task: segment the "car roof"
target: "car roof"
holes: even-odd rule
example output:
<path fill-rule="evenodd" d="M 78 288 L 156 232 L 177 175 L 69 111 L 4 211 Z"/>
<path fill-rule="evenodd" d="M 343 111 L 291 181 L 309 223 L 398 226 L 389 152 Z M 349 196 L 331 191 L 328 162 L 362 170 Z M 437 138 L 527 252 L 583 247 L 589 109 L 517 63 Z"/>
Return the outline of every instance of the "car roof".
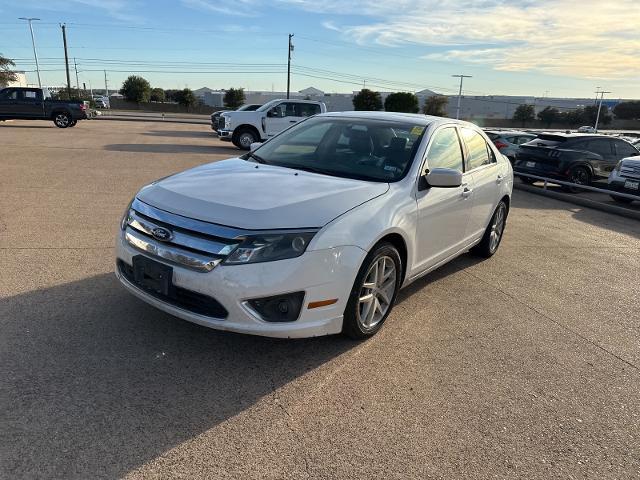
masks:
<path fill-rule="evenodd" d="M 371 119 L 380 120 L 387 120 L 407 122 L 411 122 L 418 125 L 451 124 L 458 124 L 463 126 L 472 127 L 480 131 L 478 126 L 469 122 L 443 117 L 420 114 L 394 112 L 372 111 L 345 111 L 341 112 L 328 112 L 316 116 L 323 116 L 349 118 Z"/>
<path fill-rule="evenodd" d="M 536 134 L 518 130 L 503 130 L 485 129 L 485 132 L 500 135 L 517 135 L 536 136 Z"/>

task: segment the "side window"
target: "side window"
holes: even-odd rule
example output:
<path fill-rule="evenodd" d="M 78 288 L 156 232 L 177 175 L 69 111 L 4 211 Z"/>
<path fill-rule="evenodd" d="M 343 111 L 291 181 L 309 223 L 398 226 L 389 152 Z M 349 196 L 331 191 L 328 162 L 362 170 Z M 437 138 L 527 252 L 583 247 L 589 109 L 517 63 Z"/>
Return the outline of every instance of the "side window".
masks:
<path fill-rule="evenodd" d="M 24 99 L 27 100 L 36 100 L 37 98 L 37 91 L 35 90 L 25 90 L 23 91 L 24 95 Z"/>
<path fill-rule="evenodd" d="M 2 93 L 2 97 L 0 97 L 4 100 L 17 100 L 18 96 L 18 91 L 13 89 L 8 89 L 3 92 Z"/>
<path fill-rule="evenodd" d="M 297 105 L 298 109 L 298 116 L 303 117 L 309 117 L 321 113 L 320 105 L 314 104 L 310 104 L 302 103 Z"/>
<path fill-rule="evenodd" d="M 299 116 L 297 113 L 297 103 L 286 102 L 279 105 L 283 110 L 284 114 L 281 116 L 286 117 Z"/>
<path fill-rule="evenodd" d="M 438 168 L 448 168 L 457 170 L 463 172 L 463 159 L 461 145 L 456 131 L 454 127 L 447 127 L 437 131 L 431 140 L 427 156 L 427 164 L 429 169 Z"/>
<path fill-rule="evenodd" d="M 611 142 L 607 139 L 594 139 L 586 141 L 586 145 L 585 150 L 595 153 L 604 157 L 611 155 L 612 151 L 611 150 Z"/>
<path fill-rule="evenodd" d="M 276 118 L 281 118 L 285 116 L 286 112 L 286 105 L 285 103 L 281 103 L 273 107 L 270 111 L 270 116 Z"/>
<path fill-rule="evenodd" d="M 490 164 L 491 160 L 489 156 L 489 152 L 484 138 L 477 132 L 469 128 L 461 128 L 462 136 L 464 141 L 467 146 L 469 154 L 467 162 L 468 170 L 472 170 L 481 166 Z"/>
<path fill-rule="evenodd" d="M 638 155 L 638 151 L 630 144 L 621 140 L 617 140 L 619 141 L 614 141 L 614 143 L 616 150 L 617 157 L 620 158 Z"/>
<path fill-rule="evenodd" d="M 496 163 L 497 161 L 495 154 L 493 150 L 488 143 L 485 142 L 486 147 L 489 158 L 490 163 Z"/>

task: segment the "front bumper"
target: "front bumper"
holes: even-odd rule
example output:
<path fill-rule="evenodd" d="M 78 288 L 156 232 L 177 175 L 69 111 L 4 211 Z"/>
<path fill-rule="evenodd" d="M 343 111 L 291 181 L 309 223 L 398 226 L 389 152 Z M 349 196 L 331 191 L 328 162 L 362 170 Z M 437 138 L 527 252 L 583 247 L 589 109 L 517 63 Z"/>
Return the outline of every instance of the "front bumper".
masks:
<path fill-rule="evenodd" d="M 627 181 L 632 182 L 640 182 L 640 177 L 626 177 L 620 176 L 614 169 L 608 178 L 608 186 L 611 190 L 623 193 L 634 195 L 638 195 L 640 201 L 640 189 L 634 189 L 626 188 L 625 184 Z"/>
<path fill-rule="evenodd" d="M 116 275 L 125 288 L 141 299 L 157 308 L 182 319 L 215 329 L 280 338 L 299 338 L 335 334 L 341 331 L 344 310 L 359 268 L 366 255 L 366 251 L 354 246 L 345 246 L 325 250 L 309 251 L 297 258 L 256 264 L 227 266 L 219 265 L 210 272 L 199 272 L 175 265 L 171 265 L 173 269 L 172 283 L 176 286 L 214 298 L 228 311 L 228 316 L 224 319 L 201 315 L 168 303 L 145 292 L 129 281 L 116 269 Z M 250 299 L 283 294 L 303 290 L 305 294 L 303 307 L 297 320 L 292 322 L 266 322 L 245 303 Z M 144 254 L 128 244 L 119 234 L 116 251 L 117 258 L 131 266 L 133 256 Z M 309 302 L 338 298 L 336 304 L 312 309 L 308 308 Z M 168 265 L 169 263 L 148 255 L 144 255 Z"/>

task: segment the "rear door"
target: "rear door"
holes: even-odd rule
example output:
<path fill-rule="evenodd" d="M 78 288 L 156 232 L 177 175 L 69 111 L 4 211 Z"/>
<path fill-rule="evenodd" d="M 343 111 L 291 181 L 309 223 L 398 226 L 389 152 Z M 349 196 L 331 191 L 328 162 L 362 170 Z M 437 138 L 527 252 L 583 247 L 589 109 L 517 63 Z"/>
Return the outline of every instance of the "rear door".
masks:
<path fill-rule="evenodd" d="M 499 172 L 496 156 L 483 136 L 472 128 L 464 127 L 460 129 L 466 152 L 466 170 L 472 176 L 474 188 L 473 193 L 473 205 L 465 236 L 474 239 L 482 236 L 497 204 L 499 192 L 498 184 L 504 180 Z"/>
<path fill-rule="evenodd" d="M 22 111 L 25 118 L 40 118 L 44 116 L 42 91 L 38 89 L 21 89 L 22 99 L 19 100 Z"/>
<path fill-rule="evenodd" d="M 621 160 L 624 158 L 640 155 L 640 153 L 633 145 L 623 140 L 614 139 L 616 140 L 613 140 L 615 152 L 615 156 L 617 161 Z"/>
<path fill-rule="evenodd" d="M 617 163 L 616 156 L 611 139 L 603 138 L 591 138 L 586 141 L 583 148 L 588 151 L 596 154 L 600 158 L 593 158 L 590 162 L 593 168 L 595 176 L 608 177 L 610 172 L 611 172 Z"/>

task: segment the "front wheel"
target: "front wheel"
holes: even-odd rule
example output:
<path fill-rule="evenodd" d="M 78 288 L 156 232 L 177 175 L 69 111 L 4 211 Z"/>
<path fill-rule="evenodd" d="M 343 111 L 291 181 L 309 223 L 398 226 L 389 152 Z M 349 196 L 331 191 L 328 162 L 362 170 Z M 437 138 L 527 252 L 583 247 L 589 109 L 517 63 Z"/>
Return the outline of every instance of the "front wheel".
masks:
<path fill-rule="evenodd" d="M 475 246 L 471 249 L 472 253 L 485 258 L 489 258 L 495 254 L 500 244 L 505 228 L 508 211 L 506 203 L 503 200 L 499 202 L 496 208 L 489 224 L 487 227 L 480 243 Z"/>
<path fill-rule="evenodd" d="M 69 127 L 73 120 L 70 114 L 63 112 L 59 112 L 61 113 L 56 113 L 53 119 L 54 124 L 59 128 L 65 128 Z"/>
<path fill-rule="evenodd" d="M 363 339 L 374 335 L 381 327 L 393 308 L 402 279 L 402 264 L 400 256 L 396 248 L 389 243 L 382 243 L 371 251 L 365 259 L 359 271 L 355 281 L 344 313 L 343 328 L 343 333 L 354 339 Z"/>
<path fill-rule="evenodd" d="M 242 129 L 237 135 L 234 142 L 240 149 L 245 150 L 249 150 L 252 143 L 256 142 L 259 140 L 256 134 L 252 130 L 248 129 Z"/>

